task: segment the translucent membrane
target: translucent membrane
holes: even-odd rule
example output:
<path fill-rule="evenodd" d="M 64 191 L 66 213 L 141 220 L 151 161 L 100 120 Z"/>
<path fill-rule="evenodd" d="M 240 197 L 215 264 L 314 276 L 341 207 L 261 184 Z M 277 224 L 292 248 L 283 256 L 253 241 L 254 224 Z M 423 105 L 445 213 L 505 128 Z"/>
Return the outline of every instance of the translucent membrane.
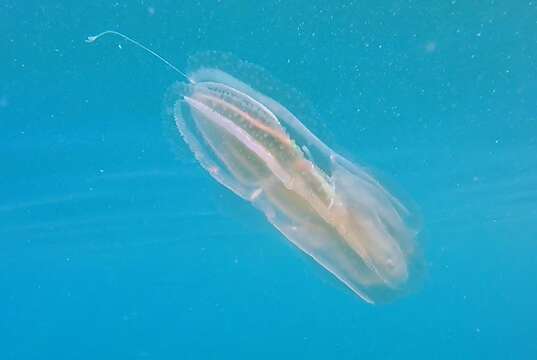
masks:
<path fill-rule="evenodd" d="M 171 113 L 182 136 L 200 163 L 217 181 L 258 208 L 283 235 L 334 275 L 368 303 L 389 301 L 408 286 L 416 250 L 414 241 L 417 231 L 410 226 L 407 220 L 412 214 L 371 176 L 361 168 L 330 149 L 312 133 L 284 106 L 218 68 L 202 67 L 188 74 L 189 83 L 176 83 L 171 92 Z"/>

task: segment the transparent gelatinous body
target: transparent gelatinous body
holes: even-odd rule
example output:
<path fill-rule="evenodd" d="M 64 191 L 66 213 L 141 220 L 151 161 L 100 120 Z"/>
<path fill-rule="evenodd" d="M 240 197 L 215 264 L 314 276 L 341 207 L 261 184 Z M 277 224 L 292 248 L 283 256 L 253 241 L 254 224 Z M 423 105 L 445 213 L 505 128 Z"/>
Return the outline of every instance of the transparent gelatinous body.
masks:
<path fill-rule="evenodd" d="M 408 210 L 365 171 L 333 151 L 308 130 L 295 116 L 282 105 L 225 72 L 215 68 L 202 68 L 189 74 L 190 83 L 177 83 L 172 90 L 173 98 L 171 109 L 178 129 L 200 163 L 217 181 L 262 211 L 273 225 L 299 248 L 308 254 L 366 301 L 376 302 L 389 300 L 406 288 L 410 278 L 413 257 L 415 253 L 414 238 L 417 232 L 407 224 Z"/>

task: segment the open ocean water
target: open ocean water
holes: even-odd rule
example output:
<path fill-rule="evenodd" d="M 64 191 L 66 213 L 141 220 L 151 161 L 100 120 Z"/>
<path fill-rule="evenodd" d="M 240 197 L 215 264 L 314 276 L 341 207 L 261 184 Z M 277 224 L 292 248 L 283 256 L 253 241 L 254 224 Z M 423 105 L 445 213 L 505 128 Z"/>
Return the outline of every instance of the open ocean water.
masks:
<path fill-rule="evenodd" d="M 0 359 L 537 359 L 537 1 L 319 1 L 106 1 L 76 2 L 0 0 Z M 163 113 L 165 92 L 179 76 L 147 53 L 114 36 L 86 45 L 85 38 L 107 29 L 123 31 L 185 70 L 190 55 L 207 50 L 226 52 L 257 65 L 301 94 L 302 104 L 283 104 L 292 107 L 308 106 L 317 115 L 303 122 L 331 147 L 369 167 L 419 209 L 422 224 L 418 239 L 426 267 L 419 285 L 406 296 L 386 305 L 368 305 L 287 241 L 257 211 L 214 181 L 199 165 Z"/>

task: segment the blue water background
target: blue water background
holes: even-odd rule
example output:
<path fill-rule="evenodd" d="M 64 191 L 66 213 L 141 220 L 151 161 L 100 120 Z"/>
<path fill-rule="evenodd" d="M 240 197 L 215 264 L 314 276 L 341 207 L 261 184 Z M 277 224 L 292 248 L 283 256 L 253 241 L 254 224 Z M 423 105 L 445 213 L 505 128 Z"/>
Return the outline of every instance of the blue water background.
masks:
<path fill-rule="evenodd" d="M 537 2 L 533 1 L 123 1 L 62 2 L 2 0 L 0 10 L 0 359 L 537 359 L 537 187 Z M 255 211 L 209 177 L 162 118 L 163 95 L 178 76 L 150 56 L 118 39 L 109 38 L 88 46 L 84 37 L 112 28 L 128 33 L 183 68 L 190 54 L 205 50 L 225 51 L 258 65 L 297 90 L 314 105 L 320 119 L 306 124 L 331 146 L 375 169 L 420 208 L 423 223 L 419 239 L 427 267 L 421 287 L 391 305 L 373 306 L 364 303 L 286 241 Z"/>

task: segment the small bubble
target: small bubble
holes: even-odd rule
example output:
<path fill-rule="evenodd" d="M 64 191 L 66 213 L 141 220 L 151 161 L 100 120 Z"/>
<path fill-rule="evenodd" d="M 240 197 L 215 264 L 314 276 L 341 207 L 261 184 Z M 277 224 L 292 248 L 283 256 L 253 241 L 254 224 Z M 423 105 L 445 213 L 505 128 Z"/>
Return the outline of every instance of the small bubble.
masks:
<path fill-rule="evenodd" d="M 425 52 L 430 53 L 431 53 L 435 51 L 437 47 L 437 45 L 435 41 L 430 41 L 425 44 Z"/>

